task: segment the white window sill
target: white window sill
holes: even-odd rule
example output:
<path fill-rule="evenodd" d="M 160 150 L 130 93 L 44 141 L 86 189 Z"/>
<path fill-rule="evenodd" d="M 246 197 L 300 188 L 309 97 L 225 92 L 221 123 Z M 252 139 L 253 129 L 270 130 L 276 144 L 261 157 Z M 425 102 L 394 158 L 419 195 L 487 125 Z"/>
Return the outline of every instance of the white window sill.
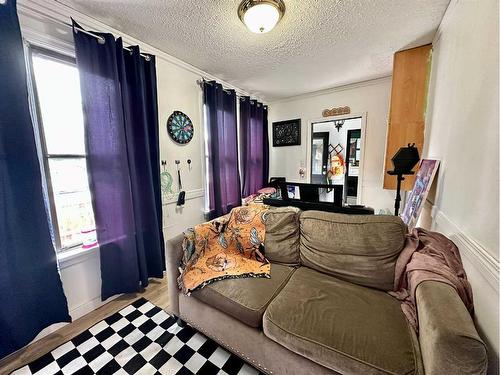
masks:
<path fill-rule="evenodd" d="M 57 254 L 57 259 L 59 264 L 59 268 L 63 269 L 75 264 L 80 263 L 86 259 L 90 257 L 98 256 L 99 252 L 99 246 L 97 245 L 91 248 L 83 248 L 80 246 Z"/>

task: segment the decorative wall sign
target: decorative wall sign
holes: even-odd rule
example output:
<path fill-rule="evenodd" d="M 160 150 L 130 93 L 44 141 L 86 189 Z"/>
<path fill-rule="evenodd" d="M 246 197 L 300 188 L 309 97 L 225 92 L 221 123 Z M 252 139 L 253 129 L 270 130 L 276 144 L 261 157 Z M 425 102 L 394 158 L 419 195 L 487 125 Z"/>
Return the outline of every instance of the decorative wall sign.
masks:
<path fill-rule="evenodd" d="M 349 114 L 352 112 L 351 111 L 350 107 L 346 106 L 342 107 L 337 107 L 330 109 L 326 109 L 322 112 L 322 116 L 325 117 L 343 115 Z"/>
<path fill-rule="evenodd" d="M 170 116 L 167 122 L 167 129 L 170 136 L 174 141 L 180 144 L 186 144 L 190 142 L 193 137 L 194 132 L 194 128 L 192 123 L 190 119 L 187 115 L 180 111 L 174 111 Z"/>
<path fill-rule="evenodd" d="M 295 119 L 286 121 L 276 122 L 273 123 L 273 147 L 300 145 L 301 143 L 301 119 Z"/>

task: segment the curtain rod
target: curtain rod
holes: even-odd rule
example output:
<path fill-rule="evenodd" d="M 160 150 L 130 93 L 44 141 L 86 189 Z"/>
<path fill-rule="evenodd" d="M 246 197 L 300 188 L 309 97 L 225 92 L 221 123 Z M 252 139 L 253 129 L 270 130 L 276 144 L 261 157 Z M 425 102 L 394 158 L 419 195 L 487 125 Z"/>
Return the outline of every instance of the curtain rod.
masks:
<path fill-rule="evenodd" d="M 204 84 L 212 85 L 212 82 L 209 81 L 204 78 L 201 78 L 196 81 L 196 82 L 200 87 L 202 89 Z M 247 99 L 245 98 L 250 98 L 250 96 L 247 96 L 236 94 L 236 97 L 240 99 L 241 101 L 245 101 Z M 263 107 L 268 107 L 266 104 L 258 102 L 256 99 L 250 99 L 250 101 L 254 101 L 263 105 Z M 223 91 L 229 94 L 230 90 L 228 89 L 224 89 L 223 87 Z"/>
<path fill-rule="evenodd" d="M 102 36 L 98 35 L 95 34 L 79 27 L 63 22 L 63 24 L 76 30 L 76 32 L 81 32 L 88 35 L 93 37 L 96 38 L 99 44 L 105 44 L 105 40 Z M 144 57 L 146 61 L 150 61 L 151 59 L 149 55 L 143 54 L 141 52 L 140 56 Z M 128 50 L 126 51 L 133 52 L 130 48 L 123 46 L 123 49 Z"/>

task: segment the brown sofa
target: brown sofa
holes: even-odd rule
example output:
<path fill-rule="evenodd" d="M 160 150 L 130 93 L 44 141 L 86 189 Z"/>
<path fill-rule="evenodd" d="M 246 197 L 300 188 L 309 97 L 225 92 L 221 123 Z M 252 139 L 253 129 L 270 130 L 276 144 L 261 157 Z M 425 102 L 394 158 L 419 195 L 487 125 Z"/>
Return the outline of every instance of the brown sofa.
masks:
<path fill-rule="evenodd" d="M 419 286 L 416 293 L 416 301 L 420 331 L 418 337 L 408 325 L 400 307 L 400 302 L 386 293 L 393 288 L 395 262 L 404 245 L 406 228 L 400 218 L 389 216 L 352 216 L 313 211 L 302 212 L 291 207 L 270 209 L 266 225 L 265 255 L 271 262 L 271 279 L 248 278 L 219 281 L 187 296 L 179 292 L 175 282 L 179 274 L 178 266 L 182 255 L 182 235 L 167 242 L 167 271 L 171 312 L 264 372 L 271 374 L 485 374 L 487 369 L 486 349 L 475 328 L 471 317 L 454 289 L 443 283 L 427 281 Z"/>

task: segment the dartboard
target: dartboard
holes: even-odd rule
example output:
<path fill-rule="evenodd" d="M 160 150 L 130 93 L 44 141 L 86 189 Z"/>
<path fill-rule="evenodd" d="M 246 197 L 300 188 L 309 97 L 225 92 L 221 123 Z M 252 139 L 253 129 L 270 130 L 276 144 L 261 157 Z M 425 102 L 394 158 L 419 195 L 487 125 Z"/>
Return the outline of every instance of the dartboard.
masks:
<path fill-rule="evenodd" d="M 167 122 L 167 129 L 170 136 L 174 141 L 180 144 L 186 144 L 190 142 L 193 136 L 194 132 L 194 128 L 192 123 L 190 119 L 187 115 L 182 112 L 178 111 L 174 111 L 170 116 Z"/>

